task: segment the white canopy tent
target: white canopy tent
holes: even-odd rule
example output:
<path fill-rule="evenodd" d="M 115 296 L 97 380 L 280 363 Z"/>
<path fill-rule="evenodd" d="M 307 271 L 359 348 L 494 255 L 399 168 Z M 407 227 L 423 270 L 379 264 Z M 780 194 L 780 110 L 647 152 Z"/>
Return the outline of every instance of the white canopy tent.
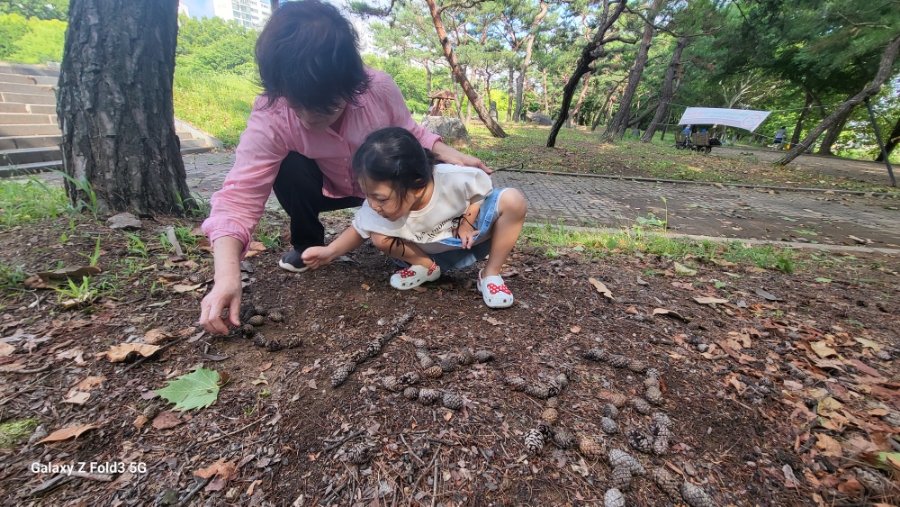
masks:
<path fill-rule="evenodd" d="M 768 117 L 770 111 L 745 110 L 735 109 L 693 107 L 688 107 L 682 117 L 678 124 L 683 125 L 689 124 L 692 125 L 725 125 L 745 129 L 752 132 Z"/>

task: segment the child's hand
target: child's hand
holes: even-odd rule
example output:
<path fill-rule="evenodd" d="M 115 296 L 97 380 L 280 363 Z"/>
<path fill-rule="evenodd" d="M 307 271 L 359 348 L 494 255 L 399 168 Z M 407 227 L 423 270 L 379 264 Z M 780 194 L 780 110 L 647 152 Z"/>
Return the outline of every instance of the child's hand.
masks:
<path fill-rule="evenodd" d="M 456 232 L 458 237 L 462 243 L 462 248 L 466 249 L 470 249 L 472 246 L 476 237 L 480 232 L 473 227 L 467 220 L 461 220 L 458 228 Z"/>
<path fill-rule="evenodd" d="M 310 247 L 305 250 L 301 256 L 304 263 L 312 269 L 318 269 L 318 268 L 328 264 L 333 260 L 330 249 L 326 247 L 317 246 L 319 247 Z"/>

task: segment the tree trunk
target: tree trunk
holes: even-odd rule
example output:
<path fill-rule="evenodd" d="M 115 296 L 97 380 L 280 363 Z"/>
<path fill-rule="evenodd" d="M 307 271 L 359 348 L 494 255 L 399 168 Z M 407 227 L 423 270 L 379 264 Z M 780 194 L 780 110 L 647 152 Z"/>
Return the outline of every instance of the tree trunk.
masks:
<path fill-rule="evenodd" d="M 178 139 L 175 132 L 173 104 L 173 82 L 177 33 L 177 0 L 157 0 L 153 2 L 109 0 L 72 0 L 70 7 L 63 61 L 60 72 L 57 111 L 62 137 L 63 166 L 66 174 L 78 181 L 86 181 L 96 194 L 98 211 L 104 214 L 129 210 L 139 215 L 162 214 L 184 215 L 186 208 L 195 208 L 191 201 Z M 73 204 L 89 198 L 74 183 L 66 181 L 66 191 Z"/>
<path fill-rule="evenodd" d="M 592 133 L 594 131 L 602 120 L 605 115 L 605 111 L 611 100 L 616 91 L 618 84 L 617 84 L 612 87 L 607 95 L 605 100 L 602 106 L 598 110 L 597 115 L 592 124 L 591 129 Z"/>
<path fill-rule="evenodd" d="M 427 81 L 427 92 L 430 96 L 432 92 L 432 73 L 431 68 L 427 59 L 424 62 L 426 73 Z"/>
<path fill-rule="evenodd" d="M 831 148 L 838 139 L 840 134 L 845 126 L 854 108 L 850 108 L 838 118 L 838 121 L 828 128 L 823 137 L 820 145 L 817 151 L 817 154 L 824 155 L 833 155 Z"/>
<path fill-rule="evenodd" d="M 511 121 L 513 112 L 514 88 L 515 77 L 514 72 L 514 68 L 511 64 L 508 69 L 509 76 L 508 77 L 508 99 L 506 119 L 507 123 Z"/>
<path fill-rule="evenodd" d="M 900 119 L 899 117 L 887 139 L 885 146 L 885 151 L 889 156 L 897 145 L 900 144 Z M 882 152 L 879 153 L 875 160 L 880 162 L 884 162 L 884 156 Z"/>
<path fill-rule="evenodd" d="M 540 11 L 533 21 L 530 31 L 525 42 L 525 56 L 521 65 L 516 86 L 516 98 L 515 121 L 522 121 L 523 97 L 524 82 L 527 74 L 527 71 L 531 61 L 534 41 L 540 24 L 548 12 L 548 4 L 541 0 L 540 3 Z"/>
<path fill-rule="evenodd" d="M 900 51 L 900 35 L 897 35 L 886 47 L 881 59 L 878 72 L 871 82 L 859 93 L 843 103 L 807 135 L 804 140 L 791 148 L 777 163 L 783 166 L 789 163 L 796 158 L 821 135 L 823 131 L 835 125 L 842 116 L 848 115 L 851 110 L 865 99 L 877 93 L 890 74 L 894 62 Z"/>
<path fill-rule="evenodd" d="M 591 72 L 588 72 L 584 78 L 584 83 L 581 92 L 577 101 L 574 109 L 572 115 L 575 116 L 579 114 L 585 97 L 589 89 L 590 83 Z M 576 126 L 578 125 L 578 121 L 576 118 Z"/>
<path fill-rule="evenodd" d="M 547 88 L 547 69 L 543 67 L 542 72 L 542 86 L 543 90 L 542 99 L 542 111 L 545 115 L 549 116 L 549 105 L 548 100 L 549 92 Z"/>
<path fill-rule="evenodd" d="M 631 127 L 636 125 L 639 127 L 641 122 L 650 114 L 655 112 L 659 106 L 659 102 L 646 109 L 641 113 L 628 120 L 627 127 Z"/>
<path fill-rule="evenodd" d="M 655 17 L 661 5 L 663 0 L 654 0 L 647 14 L 648 20 L 645 24 L 639 50 L 634 63 L 629 73 L 627 86 L 620 101 L 619 108 L 606 130 L 601 136 L 601 141 L 608 141 L 622 138 L 625 132 L 633 98 L 640 82 L 645 67 L 648 60 L 648 55 L 654 33 L 654 27 L 651 22 Z"/>
<path fill-rule="evenodd" d="M 676 40 L 676 45 L 665 74 L 663 86 L 660 96 L 659 106 L 657 107 L 656 112 L 647 129 L 641 137 L 641 142 L 651 142 L 653 136 L 666 116 L 669 109 L 669 105 L 674 96 L 676 89 L 673 85 L 676 73 L 681 63 L 681 59 L 684 49 L 689 45 L 689 39 L 686 37 L 681 37 Z"/>
<path fill-rule="evenodd" d="M 790 145 L 792 146 L 799 143 L 802 130 L 803 123 L 809 111 L 810 107 L 812 103 L 812 95 L 808 92 L 806 92 L 805 105 L 801 112 L 797 122 L 790 141 Z"/>
<path fill-rule="evenodd" d="M 603 0 L 603 10 L 597 30 L 591 42 L 583 47 L 575 68 L 564 87 L 559 116 L 554 123 L 548 136 L 547 147 L 554 147 L 558 133 L 568 118 L 569 109 L 574 91 L 582 77 L 590 70 L 590 65 L 605 53 L 605 44 L 614 39 L 621 40 L 617 37 L 606 39 L 605 37 L 608 30 L 613 26 L 624 10 L 626 2 L 622 1 L 616 2 L 614 10 L 610 12 L 610 0 Z"/>

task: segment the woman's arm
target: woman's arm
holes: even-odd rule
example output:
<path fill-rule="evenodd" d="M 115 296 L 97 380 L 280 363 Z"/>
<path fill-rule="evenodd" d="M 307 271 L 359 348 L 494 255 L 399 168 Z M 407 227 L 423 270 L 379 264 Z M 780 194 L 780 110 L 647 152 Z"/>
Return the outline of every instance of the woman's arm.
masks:
<path fill-rule="evenodd" d="M 200 324 L 208 331 L 213 334 L 229 334 L 228 325 L 240 326 L 239 316 L 242 286 L 241 282 L 240 259 L 244 246 L 239 239 L 228 236 L 222 236 L 213 243 L 214 265 L 215 272 L 213 289 L 202 299 L 201 308 Z M 228 308 L 228 321 L 223 321 L 222 314 L 224 308 Z"/>
<path fill-rule="evenodd" d="M 434 143 L 431 151 L 434 152 L 438 159 L 446 163 L 451 164 L 469 167 L 476 167 L 491 175 L 492 171 L 479 159 L 473 156 L 464 154 L 440 141 Z"/>
<path fill-rule="evenodd" d="M 337 239 L 328 245 L 323 247 L 311 247 L 306 249 L 302 255 L 303 262 L 310 268 L 315 269 L 330 263 L 335 259 L 361 246 L 366 240 L 351 226 L 346 229 Z"/>

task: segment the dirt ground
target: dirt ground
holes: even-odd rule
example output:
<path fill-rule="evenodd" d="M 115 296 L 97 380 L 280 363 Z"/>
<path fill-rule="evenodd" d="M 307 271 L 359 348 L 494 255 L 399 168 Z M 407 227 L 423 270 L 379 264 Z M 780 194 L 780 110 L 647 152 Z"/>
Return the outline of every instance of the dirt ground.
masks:
<path fill-rule="evenodd" d="M 691 497 L 690 505 L 898 505 L 895 462 L 890 461 L 900 426 L 897 258 L 847 256 L 792 275 L 694 258 L 679 259 L 694 275 L 664 257 L 614 254 L 591 258 L 574 249 L 560 249 L 550 258 L 537 246 L 523 246 L 510 257 L 505 277 L 518 302 L 510 310 L 488 310 L 474 287 L 475 268 L 452 273 L 420 290 L 399 292 L 387 284 L 393 265 L 370 246 L 325 269 L 296 275 L 277 270 L 280 249 L 270 248 L 249 259 L 245 307 L 267 315 L 251 333 L 212 338 L 195 327 L 199 304 L 211 277 L 210 254 L 194 244 L 181 259 L 152 246 L 146 259 L 129 251 L 126 236 L 89 223 L 78 231 L 103 236 L 99 265 L 118 275 L 113 290 L 76 309 L 62 311 L 52 290 L 4 289 L 0 325 L 0 423 L 33 419 L 41 427 L 0 452 L 0 501 L 4 505 L 429 505 L 433 506 L 542 505 L 600 506 L 612 485 L 623 489 L 629 506 L 681 505 L 683 498 L 667 496 L 654 479 L 665 470 L 675 484 L 699 486 L 714 503 Z M 80 236 L 67 245 L 58 244 L 61 223 L 0 232 L 0 262 L 23 263 L 29 274 L 57 264 L 81 266 L 94 241 Z M 228 376 L 214 405 L 182 414 L 152 392 L 200 365 Z M 171 345 L 142 362 L 111 363 L 104 353 L 116 344 L 149 341 Z M 409 400 L 390 379 L 406 374 L 409 386 L 437 391 L 441 398 L 433 406 Z M 81 426 L 78 438 L 39 443 L 48 432 Z M 360 361 L 344 383 L 332 388 L 334 372 L 353 358 Z M 72 475 L 34 468 L 34 463 L 88 467 Z M 441 364 L 439 378 L 427 377 L 420 355 Z M 150 246 L 165 223 L 148 223 L 142 236 Z M 490 351 L 491 360 L 471 363 L 464 350 Z M 641 465 L 622 465 L 612 450 L 623 450 Z M 340 232 L 347 218 L 329 217 L 327 229 Z M 405 315 L 412 316 L 393 338 L 388 331 Z M 604 296 L 595 282 L 604 283 L 611 297 Z M 655 402 L 644 409 L 639 397 Z"/>

